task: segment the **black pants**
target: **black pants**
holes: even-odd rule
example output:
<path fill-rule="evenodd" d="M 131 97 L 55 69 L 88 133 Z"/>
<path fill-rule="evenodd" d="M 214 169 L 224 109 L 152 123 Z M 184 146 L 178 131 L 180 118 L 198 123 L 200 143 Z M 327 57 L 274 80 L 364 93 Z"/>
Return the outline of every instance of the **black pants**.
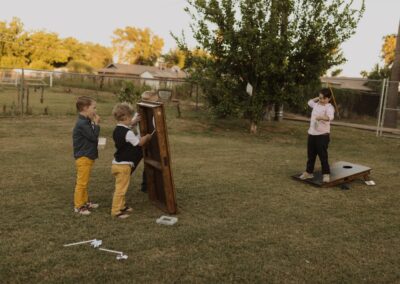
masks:
<path fill-rule="evenodd" d="M 313 173 L 317 154 L 321 162 L 322 174 L 330 174 L 330 168 L 328 162 L 328 145 L 330 141 L 330 137 L 328 133 L 323 135 L 308 135 L 308 141 L 307 145 L 308 153 L 308 159 L 306 167 L 306 171 L 309 173 Z"/>

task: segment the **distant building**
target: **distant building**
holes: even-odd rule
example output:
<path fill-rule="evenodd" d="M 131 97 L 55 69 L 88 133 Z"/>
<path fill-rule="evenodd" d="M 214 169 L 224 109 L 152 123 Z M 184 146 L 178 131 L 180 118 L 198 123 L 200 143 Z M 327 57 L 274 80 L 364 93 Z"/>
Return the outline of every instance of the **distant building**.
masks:
<path fill-rule="evenodd" d="M 157 67 L 152 66 L 125 64 L 113 63 L 99 70 L 98 71 L 98 75 L 103 75 L 109 77 L 136 78 L 141 79 L 141 82 L 145 83 L 145 84 L 157 89 L 160 88 L 166 88 L 171 87 L 173 83 L 180 82 L 184 82 L 187 76 L 187 74 L 178 67 L 176 66 L 169 68 L 162 66 Z"/>
<path fill-rule="evenodd" d="M 341 89 L 356 90 L 364 92 L 374 92 L 367 84 L 369 80 L 370 79 L 355 77 L 322 77 L 321 79 L 321 83 L 329 84 L 330 87 L 335 88 Z"/>

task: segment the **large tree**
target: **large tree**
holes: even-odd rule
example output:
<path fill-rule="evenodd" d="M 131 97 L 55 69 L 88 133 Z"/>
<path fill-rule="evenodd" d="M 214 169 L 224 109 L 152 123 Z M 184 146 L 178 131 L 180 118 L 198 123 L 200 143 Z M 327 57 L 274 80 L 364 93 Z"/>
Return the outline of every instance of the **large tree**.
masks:
<path fill-rule="evenodd" d="M 22 21 L 17 18 L 13 18 L 10 22 L 0 21 L 0 67 L 19 68 L 26 67 L 36 69 L 53 69 L 57 67 L 66 67 L 72 71 L 88 72 L 103 67 L 112 62 L 112 54 L 111 49 L 94 43 L 83 43 L 72 37 L 62 39 L 55 33 L 43 31 L 37 31 L 29 32 L 25 31 Z"/>
<path fill-rule="evenodd" d="M 154 65 L 161 54 L 164 43 L 163 39 L 155 34 L 148 28 L 142 29 L 128 26 L 123 29 L 116 29 L 114 32 L 114 37 L 112 41 L 113 47 L 118 58 L 118 61 L 122 63 L 138 64 L 143 65 Z"/>
<path fill-rule="evenodd" d="M 397 128 L 398 108 L 399 85 L 400 77 L 400 23 L 399 23 L 395 53 L 393 57 L 393 61 L 391 67 L 391 72 L 389 86 L 388 90 L 387 107 L 388 108 L 385 113 L 384 126 L 388 127 Z"/>
<path fill-rule="evenodd" d="M 28 64 L 26 56 L 26 49 L 28 37 L 28 33 L 24 31 L 24 27 L 22 22 L 17 18 L 13 18 L 9 23 L 0 21 L 0 67 L 13 67 L 18 66 L 23 67 Z"/>
<path fill-rule="evenodd" d="M 220 109 L 231 108 L 228 112 L 236 111 L 241 113 L 251 121 L 251 132 L 257 132 L 257 123 L 261 120 L 265 107 L 271 103 L 280 104 L 284 102 L 294 103 L 297 98 L 296 91 L 319 81 L 320 77 L 330 68 L 345 62 L 340 50 L 340 45 L 352 35 L 364 10 L 364 1 L 359 9 L 353 8 L 352 1 L 334 0 L 328 1 L 318 0 L 188 0 L 189 6 L 186 10 L 192 17 L 192 29 L 199 46 L 210 54 L 210 60 L 206 60 L 200 69 L 202 84 L 211 104 Z M 246 93 L 246 86 L 251 86 L 252 92 Z"/>
<path fill-rule="evenodd" d="M 383 38 L 384 42 L 382 46 L 382 50 L 381 51 L 382 55 L 381 55 L 386 65 L 390 65 L 393 64 L 395 56 L 396 38 L 396 34 L 390 34 L 392 35 L 387 35 Z"/>

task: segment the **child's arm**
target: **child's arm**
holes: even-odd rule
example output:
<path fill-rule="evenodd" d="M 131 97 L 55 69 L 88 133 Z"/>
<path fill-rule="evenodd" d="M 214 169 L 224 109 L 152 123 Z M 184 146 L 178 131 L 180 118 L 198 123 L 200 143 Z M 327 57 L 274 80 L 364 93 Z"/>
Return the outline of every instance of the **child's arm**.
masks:
<path fill-rule="evenodd" d="M 80 135 L 84 136 L 86 139 L 92 142 L 96 142 L 97 143 L 100 131 L 100 126 L 98 125 L 94 125 L 94 130 L 92 127 L 89 123 L 83 123 L 85 124 L 81 124 L 78 126 L 78 130 L 80 134 Z"/>
<path fill-rule="evenodd" d="M 139 146 L 142 146 L 146 144 L 151 140 L 152 136 L 151 134 L 146 134 L 145 136 L 140 138 Z"/>
<path fill-rule="evenodd" d="M 132 120 L 131 125 L 132 127 L 136 125 L 137 123 L 141 121 L 141 117 L 140 114 L 136 113 Z"/>
<path fill-rule="evenodd" d="M 319 97 L 314 97 L 316 98 L 311 99 L 308 101 L 308 105 L 312 108 L 314 108 L 314 107 L 319 100 Z"/>
<path fill-rule="evenodd" d="M 327 110 L 325 115 L 316 117 L 316 120 L 321 121 L 319 120 L 328 121 L 332 121 L 334 118 L 334 108 L 331 106 L 329 106 Z"/>
<path fill-rule="evenodd" d="M 126 141 L 130 143 L 134 146 L 142 146 L 149 142 L 152 136 L 151 134 L 148 134 L 142 137 L 138 136 L 133 133 L 133 131 L 128 131 L 126 135 Z"/>

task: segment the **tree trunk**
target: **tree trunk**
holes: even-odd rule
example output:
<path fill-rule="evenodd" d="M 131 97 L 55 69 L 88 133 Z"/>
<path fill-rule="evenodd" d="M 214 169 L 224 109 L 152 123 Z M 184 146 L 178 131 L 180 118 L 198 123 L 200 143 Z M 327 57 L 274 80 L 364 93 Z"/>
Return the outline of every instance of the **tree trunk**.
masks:
<path fill-rule="evenodd" d="M 283 104 L 279 104 L 275 103 L 275 115 L 274 120 L 279 122 L 283 120 Z"/>
<path fill-rule="evenodd" d="M 272 115 L 273 111 L 272 109 L 273 105 L 269 104 L 265 107 L 265 112 L 263 118 L 264 121 L 271 121 L 272 119 Z"/>
<path fill-rule="evenodd" d="M 397 119 L 398 113 L 397 109 L 398 105 L 399 87 L 400 75 L 400 22 L 396 41 L 395 58 L 392 66 L 390 79 L 388 91 L 387 103 L 386 107 L 390 108 L 385 110 L 384 124 L 385 127 L 396 128 L 397 126 Z"/>
<path fill-rule="evenodd" d="M 255 121 L 251 121 L 250 132 L 252 134 L 257 134 L 257 122 Z"/>

